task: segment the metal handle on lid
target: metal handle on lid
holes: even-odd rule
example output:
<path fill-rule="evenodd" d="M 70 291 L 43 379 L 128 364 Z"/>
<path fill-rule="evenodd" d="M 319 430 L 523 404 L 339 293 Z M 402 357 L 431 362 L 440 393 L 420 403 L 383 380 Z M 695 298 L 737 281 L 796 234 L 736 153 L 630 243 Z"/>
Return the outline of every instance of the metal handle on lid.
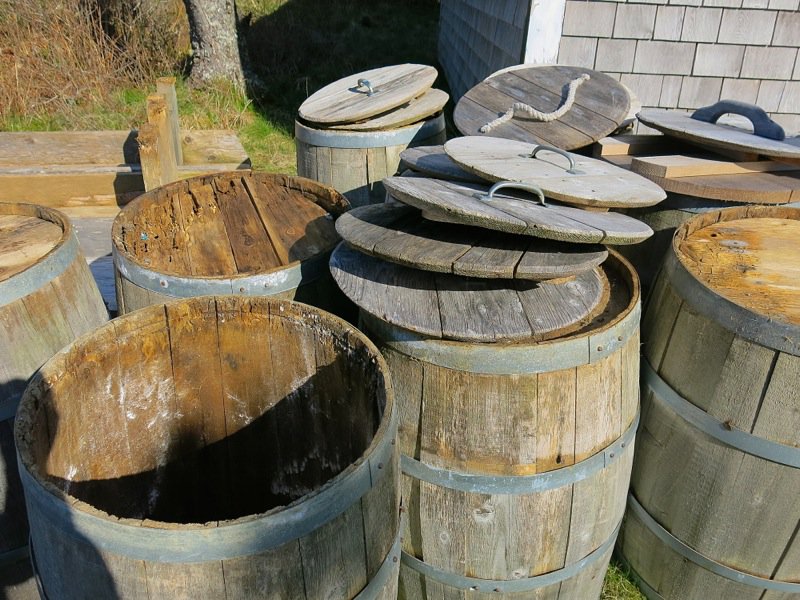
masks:
<path fill-rule="evenodd" d="M 543 191 L 537 186 L 533 184 L 527 183 L 508 181 L 502 181 L 494 184 L 484 198 L 486 200 L 493 200 L 495 192 L 500 189 L 507 188 L 519 189 L 532 192 L 538 196 L 539 204 L 546 207 L 545 197 Z"/>
<path fill-rule="evenodd" d="M 566 158 L 569 162 L 569 169 L 565 172 L 572 174 L 578 174 L 581 172 L 575 169 L 575 162 L 572 156 L 568 152 L 556 147 L 544 145 L 537 145 L 530 155 L 530 158 L 536 158 L 537 153 L 542 150 L 556 153 Z"/>
<path fill-rule="evenodd" d="M 779 141 L 785 140 L 785 133 L 782 127 L 770 118 L 765 111 L 756 105 L 734 100 L 722 100 L 714 104 L 697 110 L 691 115 L 692 119 L 708 122 L 713 124 L 722 116 L 729 113 L 745 117 L 752 123 L 754 135 Z"/>
<path fill-rule="evenodd" d="M 357 82 L 357 87 L 366 87 L 368 91 L 367 92 L 367 96 L 372 96 L 374 92 L 370 81 L 361 77 Z"/>

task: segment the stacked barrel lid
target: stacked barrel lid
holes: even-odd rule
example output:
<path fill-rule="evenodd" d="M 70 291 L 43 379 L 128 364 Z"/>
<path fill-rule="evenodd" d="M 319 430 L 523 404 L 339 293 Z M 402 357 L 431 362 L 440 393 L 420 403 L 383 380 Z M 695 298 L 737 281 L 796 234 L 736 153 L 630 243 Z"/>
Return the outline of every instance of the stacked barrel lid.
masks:
<path fill-rule="evenodd" d="M 305 100 L 299 108 L 299 118 L 315 127 L 337 131 L 371 131 L 393 129 L 421 121 L 441 111 L 449 99 L 447 92 L 431 88 L 437 76 L 437 71 L 434 67 L 416 64 L 402 64 L 369 70 L 338 80 L 320 89 Z"/>
<path fill-rule="evenodd" d="M 609 282 L 602 265 L 609 253 L 603 244 L 636 244 L 653 234 L 648 226 L 628 216 L 607 209 L 654 205 L 666 196 L 660 186 L 621 168 L 542 143 L 545 139 L 559 145 L 570 145 L 557 132 L 564 130 L 584 145 L 618 127 L 612 120 L 599 117 L 604 127 L 579 137 L 572 126 L 561 121 L 540 122 L 511 118 L 496 126 L 524 139 L 505 139 L 487 135 L 467 135 L 437 147 L 410 148 L 401 154 L 402 164 L 414 172 L 382 180 L 391 199 L 387 203 L 356 208 L 338 219 L 337 230 L 345 241 L 332 255 L 331 268 L 338 285 L 361 309 L 393 325 L 434 338 L 481 342 L 547 340 L 579 330 L 604 311 L 609 298 Z M 497 84 L 526 75 L 561 81 L 558 94 L 544 90 L 537 96 L 530 85 L 520 92 L 540 110 L 553 110 L 561 100 L 564 83 L 580 77 L 581 84 L 568 116 L 582 110 L 584 129 L 589 129 L 589 111 L 577 107 L 587 96 L 595 107 L 613 105 L 621 122 L 628 111 L 626 91 L 613 80 L 592 71 L 585 79 L 572 68 L 527 68 L 495 75 L 468 93 L 456 109 L 457 124 L 463 101 L 475 112 L 475 98 L 496 98 Z M 470 122 L 475 124 L 498 114 L 508 102 L 505 96 Z M 603 89 L 612 99 L 597 99 Z"/>

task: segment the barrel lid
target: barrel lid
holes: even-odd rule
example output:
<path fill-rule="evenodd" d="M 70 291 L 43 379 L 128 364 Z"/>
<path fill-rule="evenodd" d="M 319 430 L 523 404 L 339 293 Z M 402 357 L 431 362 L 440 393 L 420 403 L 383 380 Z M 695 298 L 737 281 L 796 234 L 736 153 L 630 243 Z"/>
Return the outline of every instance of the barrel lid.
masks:
<path fill-rule="evenodd" d="M 407 148 L 400 153 L 401 167 L 412 170 L 430 177 L 448 180 L 478 183 L 484 183 L 485 179 L 463 169 L 450 158 L 445 151 L 443 144 L 434 146 L 419 146 Z"/>
<path fill-rule="evenodd" d="M 457 129 L 465 136 L 485 135 L 555 146 L 569 150 L 584 147 L 613 132 L 624 122 L 628 114 L 630 103 L 628 92 L 618 81 L 603 73 L 585 68 L 557 65 L 508 70 L 494 74 L 471 89 L 457 103 L 453 117 Z M 542 113 L 557 111 L 568 102 L 570 82 L 577 82 L 574 94 L 574 102 L 564 114 L 552 121 L 536 120 L 518 109 L 512 118 L 504 122 L 490 125 L 512 108 L 515 103 L 523 103 Z"/>
<path fill-rule="evenodd" d="M 794 208 L 754 206 L 729 209 L 697 217 L 683 224 L 676 232 L 673 248 L 679 260 L 690 273 L 712 291 L 737 305 L 773 321 L 788 323 L 795 326 L 800 324 L 800 209 Z"/>
<path fill-rule="evenodd" d="M 497 279 L 481 279 L 419 270 L 385 261 L 361 253 L 343 243 L 332 254 L 330 264 L 334 279 L 345 294 L 362 309 L 373 316 L 404 329 L 435 338 L 479 342 L 538 340 L 549 339 L 575 331 L 587 324 L 606 307 L 610 293 L 608 280 L 601 268 L 595 268 L 567 281 L 549 282 Z"/>
<path fill-rule="evenodd" d="M 601 245 L 580 245 L 521 236 L 461 225 L 436 223 L 422 218 L 419 210 L 404 205 L 392 204 L 379 204 L 357 208 L 341 216 L 336 223 L 336 230 L 348 244 L 366 254 L 418 269 L 482 278 L 496 278 L 538 280 L 571 277 L 595 268 L 607 258 L 608 251 Z"/>
<path fill-rule="evenodd" d="M 28 204 L 0 203 L 0 282 L 5 281 L 33 266 L 55 249 L 67 236 L 66 218 L 55 211 Z"/>
<path fill-rule="evenodd" d="M 625 208 L 651 206 L 664 199 L 667 195 L 659 186 L 644 177 L 601 160 L 587 157 L 550 147 L 499 138 L 469 136 L 449 140 L 444 146 L 446 153 L 461 167 L 490 181 L 512 181 L 535 184 L 542 189 L 546 196 L 568 204 L 608 208 L 613 207 Z"/>
<path fill-rule="evenodd" d="M 434 67 L 416 64 L 403 64 L 368 70 L 338 80 L 324 87 L 313 94 L 302 103 L 299 109 L 299 116 L 309 122 L 321 124 L 331 124 L 354 123 L 394 109 L 421 95 L 431 87 L 437 76 L 437 72 Z"/>
<path fill-rule="evenodd" d="M 384 185 L 394 199 L 423 210 L 423 216 L 432 220 L 477 226 L 495 230 L 562 241 L 583 243 L 632 244 L 647 239 L 653 233 L 649 226 L 624 214 L 613 212 L 593 212 L 548 201 L 545 205 L 541 205 L 534 196 L 511 192 L 495 193 L 492 199 L 488 198 L 486 186 L 415 177 L 390 177 L 383 180 Z"/>
<path fill-rule="evenodd" d="M 668 135 L 711 147 L 743 152 L 753 153 L 776 158 L 785 158 L 800 159 L 800 146 L 788 143 L 782 139 L 771 139 L 738 127 L 700 120 L 687 113 L 673 110 L 657 109 L 646 109 L 637 114 L 641 122 Z"/>
<path fill-rule="evenodd" d="M 436 89 L 429 89 L 420 96 L 412 99 L 406 103 L 385 113 L 374 116 L 362 121 L 351 123 L 329 125 L 328 129 L 337 129 L 353 131 L 376 131 L 393 129 L 421 121 L 441 111 L 449 100 L 449 96 L 446 92 Z"/>
<path fill-rule="evenodd" d="M 171 275 L 200 278 L 231 277 L 265 273 L 330 252 L 339 240 L 332 217 L 350 207 L 347 201 L 333 189 L 306 178 L 253 172 L 232 172 L 194 178 L 169 184 L 146 193 L 127 205 L 115 219 L 112 229 L 113 249 L 134 263 L 151 271 Z"/>
<path fill-rule="evenodd" d="M 703 156 L 665 155 L 661 156 L 638 156 L 633 158 L 630 165 L 632 171 L 648 178 L 668 192 L 701 198 L 742 203 L 779 204 L 800 200 L 800 166 L 773 160 L 747 161 L 731 161 L 718 156 Z"/>

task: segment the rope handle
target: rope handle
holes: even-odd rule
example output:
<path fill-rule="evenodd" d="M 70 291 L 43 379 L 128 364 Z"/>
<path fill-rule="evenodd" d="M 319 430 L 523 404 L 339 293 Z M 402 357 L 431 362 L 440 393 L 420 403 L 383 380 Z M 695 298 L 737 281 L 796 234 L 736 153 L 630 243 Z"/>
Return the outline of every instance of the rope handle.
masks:
<path fill-rule="evenodd" d="M 569 168 L 566 172 L 570 174 L 579 174 L 582 172 L 575 168 L 575 160 L 571 154 L 559 148 L 545 145 L 537 145 L 529 156 L 531 158 L 536 158 L 537 153 L 542 150 L 556 153 L 566 158 L 569 162 Z"/>
<path fill-rule="evenodd" d="M 501 181 L 494 184 L 483 198 L 486 201 L 494 200 L 494 194 L 497 190 L 505 188 L 519 189 L 531 192 L 538 196 L 538 203 L 542 206 L 547 207 L 544 194 L 541 188 L 533 184 L 520 182 L 508 181 Z"/>
<path fill-rule="evenodd" d="M 367 87 L 367 96 L 371 96 L 375 93 L 369 80 L 362 78 L 358 78 L 356 89 L 363 87 Z"/>
<path fill-rule="evenodd" d="M 480 133 L 487 133 L 496 127 L 512 119 L 517 112 L 521 112 L 538 121 L 547 122 L 557 120 L 571 109 L 574 103 L 577 89 L 581 84 L 590 79 L 589 74 L 582 74 L 577 78 L 569 82 L 567 97 L 563 103 L 554 111 L 547 113 L 539 111 L 527 104 L 522 102 L 515 102 L 508 111 L 496 119 L 479 128 Z"/>

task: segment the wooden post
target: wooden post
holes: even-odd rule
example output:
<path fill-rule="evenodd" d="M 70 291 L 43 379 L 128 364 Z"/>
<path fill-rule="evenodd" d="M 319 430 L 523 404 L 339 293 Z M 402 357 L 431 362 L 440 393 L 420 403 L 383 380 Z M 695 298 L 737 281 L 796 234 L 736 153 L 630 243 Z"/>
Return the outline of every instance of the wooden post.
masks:
<path fill-rule="evenodd" d="M 175 87 L 175 77 L 162 77 L 157 79 L 157 94 L 163 95 L 166 101 L 167 117 L 171 132 L 171 137 L 174 149 L 177 165 L 183 165 L 183 158 L 178 109 L 177 98 Z"/>
<path fill-rule="evenodd" d="M 161 184 L 162 173 L 161 164 L 159 157 L 159 139 L 157 126 L 150 123 L 146 123 L 141 126 L 138 132 L 137 141 L 138 140 L 140 161 L 145 190 L 146 191 L 159 187 Z"/>
<path fill-rule="evenodd" d="M 158 139 L 157 150 L 161 169 L 160 186 L 178 179 L 177 170 L 177 160 L 175 154 L 175 146 L 172 140 L 172 132 L 167 117 L 167 102 L 164 96 L 159 94 L 152 94 L 147 97 L 147 113 L 148 123 L 156 126 Z"/>

